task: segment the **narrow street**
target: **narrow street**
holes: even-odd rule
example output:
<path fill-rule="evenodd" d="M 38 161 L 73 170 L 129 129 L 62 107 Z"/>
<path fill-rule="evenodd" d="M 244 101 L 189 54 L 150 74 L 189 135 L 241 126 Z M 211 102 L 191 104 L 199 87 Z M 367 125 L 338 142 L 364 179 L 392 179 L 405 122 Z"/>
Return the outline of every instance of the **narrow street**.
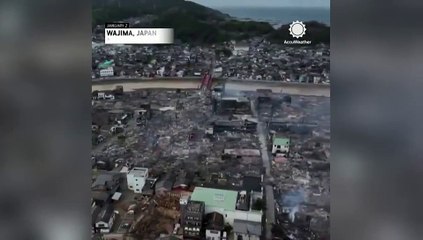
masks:
<path fill-rule="evenodd" d="M 265 217 L 266 221 L 264 225 L 265 226 L 266 240 L 272 239 L 272 226 L 275 221 L 275 207 L 274 200 L 273 187 L 270 180 L 272 179 L 271 172 L 271 164 L 269 156 L 269 152 L 267 148 L 267 133 L 266 124 L 260 120 L 257 111 L 255 103 L 252 99 L 251 102 L 251 107 L 253 114 L 258 120 L 257 128 L 257 132 L 259 137 L 263 166 L 265 170 L 264 183 L 264 189 L 266 201 L 266 210 Z"/>

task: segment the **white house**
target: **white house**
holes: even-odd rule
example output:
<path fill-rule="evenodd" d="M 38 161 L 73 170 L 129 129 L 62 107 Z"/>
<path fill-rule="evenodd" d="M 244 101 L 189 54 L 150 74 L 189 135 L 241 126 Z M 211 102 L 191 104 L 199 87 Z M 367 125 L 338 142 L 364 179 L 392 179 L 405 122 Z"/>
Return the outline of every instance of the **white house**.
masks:
<path fill-rule="evenodd" d="M 144 186 L 147 178 L 148 178 L 148 170 L 149 169 L 145 168 L 136 167 L 129 171 L 129 172 L 127 175 L 127 182 L 128 188 L 136 193 L 141 193 Z"/>
<path fill-rule="evenodd" d="M 290 142 L 288 138 L 284 138 L 278 137 L 275 136 L 273 140 L 272 149 L 272 154 L 276 154 L 278 152 L 284 153 L 288 153 L 289 152 L 289 148 Z"/>
<path fill-rule="evenodd" d="M 100 77 L 103 77 L 114 76 L 114 71 L 113 67 L 109 67 L 105 69 L 101 69 L 100 72 Z"/>

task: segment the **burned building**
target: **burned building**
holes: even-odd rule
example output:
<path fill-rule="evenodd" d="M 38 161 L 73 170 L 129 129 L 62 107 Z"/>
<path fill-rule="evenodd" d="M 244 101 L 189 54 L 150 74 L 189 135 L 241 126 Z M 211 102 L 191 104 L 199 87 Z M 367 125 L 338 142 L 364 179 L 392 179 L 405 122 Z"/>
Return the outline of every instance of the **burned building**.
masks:
<path fill-rule="evenodd" d="M 143 187 L 142 190 L 141 194 L 147 196 L 153 196 L 155 192 L 155 186 L 157 179 L 155 178 L 147 178 Z"/>
<path fill-rule="evenodd" d="M 262 186 L 261 181 L 262 183 L 262 178 L 257 176 L 244 176 L 243 178 L 242 189 L 248 192 L 262 192 Z"/>
<path fill-rule="evenodd" d="M 256 92 L 257 99 L 257 103 L 260 105 L 261 104 L 271 104 L 272 102 L 272 90 L 270 89 L 257 89 Z"/>
<path fill-rule="evenodd" d="M 249 99 L 245 97 L 223 97 L 218 100 L 216 109 L 219 114 L 224 114 L 222 115 L 229 114 L 251 114 L 251 105 Z"/>
<path fill-rule="evenodd" d="M 92 193 L 92 197 L 94 201 L 96 204 L 101 206 L 108 202 L 111 198 L 114 193 L 120 188 L 121 179 L 119 174 L 106 173 L 102 173 L 104 174 L 99 175 L 96 179 L 92 184 L 91 189 Z"/>
<path fill-rule="evenodd" d="M 166 193 L 171 191 L 176 178 L 174 174 L 168 173 L 159 179 L 155 185 L 155 193 L 158 195 L 162 195 Z"/>
<path fill-rule="evenodd" d="M 269 123 L 269 130 L 275 131 L 277 132 L 294 134 L 303 135 L 311 135 L 313 130 L 317 127 L 317 124 L 312 122 L 298 122 L 280 121 L 277 119 L 272 119 Z"/>
<path fill-rule="evenodd" d="M 252 133 L 256 131 L 257 123 L 252 121 L 246 120 L 233 120 L 235 121 L 227 120 L 217 120 L 212 124 L 213 128 L 213 132 L 216 133 L 227 131 L 232 132 L 245 132 Z"/>
<path fill-rule="evenodd" d="M 190 172 L 182 171 L 180 171 L 176 177 L 175 181 L 172 188 L 174 190 L 187 190 L 189 186 L 191 186 L 194 176 L 194 174 Z"/>
<path fill-rule="evenodd" d="M 136 122 L 138 126 L 142 125 L 146 125 L 147 121 L 152 119 L 152 111 L 151 106 L 148 102 L 147 104 L 142 104 L 140 105 L 140 109 L 136 110 L 135 111 Z"/>

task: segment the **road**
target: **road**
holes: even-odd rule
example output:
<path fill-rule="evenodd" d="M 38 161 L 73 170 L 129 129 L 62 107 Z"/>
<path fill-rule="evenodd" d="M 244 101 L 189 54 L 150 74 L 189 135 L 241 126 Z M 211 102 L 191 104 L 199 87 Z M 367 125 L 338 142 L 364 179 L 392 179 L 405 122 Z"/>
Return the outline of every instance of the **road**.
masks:
<path fill-rule="evenodd" d="M 270 89 L 274 92 L 283 93 L 294 95 L 315 96 L 321 96 L 330 97 L 330 85 L 301 84 L 295 83 L 287 83 L 267 81 L 237 80 L 227 80 L 226 82 L 225 89 L 232 89 L 242 91 L 255 91 L 258 89 Z M 95 82 L 92 83 L 92 91 L 97 90 L 101 91 L 114 89 L 115 87 L 119 85 L 123 86 L 125 92 L 129 92 L 138 89 L 158 88 L 173 89 L 177 88 L 182 89 L 198 89 L 201 84 L 201 79 L 184 78 L 179 80 L 175 79 L 172 80 L 168 79 L 141 80 L 133 79 L 125 79 L 109 81 Z"/>
<path fill-rule="evenodd" d="M 275 222 L 275 207 L 274 200 L 273 187 L 270 180 L 272 179 L 271 172 L 271 162 L 269 156 L 269 152 L 267 148 L 267 133 L 266 124 L 262 121 L 258 115 L 254 100 L 251 100 L 251 108 L 254 116 L 258 118 L 257 131 L 259 137 L 263 167 L 265 171 L 264 182 L 265 186 L 264 186 L 266 202 L 266 210 L 265 217 L 266 215 L 265 229 L 266 239 L 268 240 L 272 239 L 272 232 L 271 234 L 272 227 Z"/>

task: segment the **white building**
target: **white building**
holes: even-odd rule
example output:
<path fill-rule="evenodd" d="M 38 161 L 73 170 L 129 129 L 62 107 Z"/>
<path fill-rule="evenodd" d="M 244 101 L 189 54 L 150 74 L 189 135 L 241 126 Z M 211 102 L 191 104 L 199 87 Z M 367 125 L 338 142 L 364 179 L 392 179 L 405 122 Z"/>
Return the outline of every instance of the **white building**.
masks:
<path fill-rule="evenodd" d="M 146 168 L 134 167 L 127 175 L 127 182 L 128 188 L 136 193 L 141 193 L 144 186 L 147 178 L 148 178 L 148 169 Z"/>
<path fill-rule="evenodd" d="M 100 72 L 100 77 L 103 77 L 114 76 L 114 71 L 113 67 L 109 67 L 105 69 L 101 69 Z"/>

